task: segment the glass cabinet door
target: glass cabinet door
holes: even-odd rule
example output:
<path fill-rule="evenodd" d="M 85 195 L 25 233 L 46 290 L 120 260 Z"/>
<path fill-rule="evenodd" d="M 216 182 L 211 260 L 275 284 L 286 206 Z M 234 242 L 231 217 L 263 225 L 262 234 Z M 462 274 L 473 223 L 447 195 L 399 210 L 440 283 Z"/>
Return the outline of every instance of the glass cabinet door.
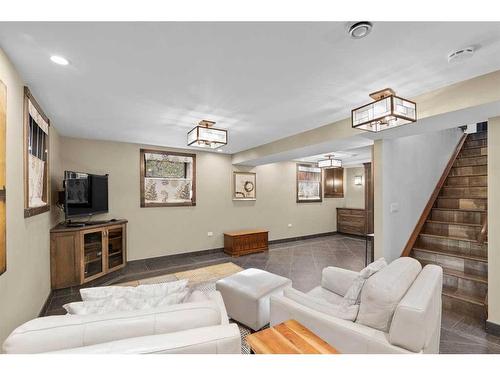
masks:
<path fill-rule="evenodd" d="M 108 270 L 112 270 L 118 267 L 123 266 L 125 261 L 124 240 L 124 230 L 122 226 L 117 227 L 112 227 L 107 230 L 107 247 L 108 245 L 107 253 L 107 257 Z"/>
<path fill-rule="evenodd" d="M 83 233 L 83 257 L 84 255 L 83 264 L 83 277 L 84 281 L 89 281 L 86 279 L 91 279 L 95 276 L 102 274 L 104 272 L 103 241 L 103 231 L 99 230 L 98 231 Z"/>

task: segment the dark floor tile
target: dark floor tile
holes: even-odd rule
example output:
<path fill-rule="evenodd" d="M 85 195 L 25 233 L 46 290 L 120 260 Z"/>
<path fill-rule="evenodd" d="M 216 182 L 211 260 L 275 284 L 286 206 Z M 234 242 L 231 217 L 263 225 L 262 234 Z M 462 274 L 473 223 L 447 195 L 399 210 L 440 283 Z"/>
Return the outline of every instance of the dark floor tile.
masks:
<path fill-rule="evenodd" d="M 272 273 L 285 277 L 290 278 L 290 267 L 289 265 L 277 264 L 267 264 L 266 268 L 265 270 Z"/>
<path fill-rule="evenodd" d="M 464 336 L 469 337 L 479 342 L 489 342 L 500 346 L 500 337 L 487 333 L 485 329 L 485 322 L 473 317 L 466 316 L 459 321 L 458 321 L 456 325 L 452 327 L 452 330 Z"/>
<path fill-rule="evenodd" d="M 146 265 L 146 261 L 144 260 L 135 260 L 137 261 L 132 261 L 127 263 L 127 264 L 124 268 L 119 271 L 119 273 L 125 275 L 125 274 L 129 274 L 143 272 L 147 271 L 148 269 Z"/>
<path fill-rule="evenodd" d="M 254 268 L 266 270 L 267 261 L 263 260 L 248 260 L 248 261 L 244 263 L 243 267 L 246 268 Z"/>
<path fill-rule="evenodd" d="M 301 278 L 296 277 L 292 278 L 292 284 L 293 288 L 305 293 L 309 292 L 311 290 L 320 284 L 319 280 L 315 278 L 307 277 Z"/>
<path fill-rule="evenodd" d="M 446 329 L 442 329 L 441 334 L 440 353 L 445 354 L 487 354 L 500 353 L 500 346 L 487 341 L 483 342 L 479 342 L 469 337 L 467 337 L 456 332 Z"/>

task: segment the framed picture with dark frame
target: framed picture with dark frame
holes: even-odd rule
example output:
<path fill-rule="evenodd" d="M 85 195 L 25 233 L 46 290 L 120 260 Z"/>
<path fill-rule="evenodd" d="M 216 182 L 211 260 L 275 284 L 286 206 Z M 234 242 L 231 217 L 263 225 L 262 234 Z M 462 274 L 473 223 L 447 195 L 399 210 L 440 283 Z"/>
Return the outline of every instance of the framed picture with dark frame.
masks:
<path fill-rule="evenodd" d="M 184 206 L 196 206 L 196 154 L 183 153 L 159 150 L 144 149 L 140 149 L 140 195 L 141 207 L 161 207 Z"/>
<path fill-rule="evenodd" d="M 256 173 L 250 172 L 245 172 L 233 171 L 233 200 L 242 200 L 249 201 L 256 200 Z"/>
<path fill-rule="evenodd" d="M 322 169 L 313 164 L 297 164 L 296 175 L 296 203 L 303 203 L 322 202 Z"/>
<path fill-rule="evenodd" d="M 44 212 L 50 211 L 50 174 L 49 137 L 50 121 L 43 111 L 40 106 L 31 93 L 28 87 L 24 87 L 24 216 L 25 218 L 40 214 Z"/>

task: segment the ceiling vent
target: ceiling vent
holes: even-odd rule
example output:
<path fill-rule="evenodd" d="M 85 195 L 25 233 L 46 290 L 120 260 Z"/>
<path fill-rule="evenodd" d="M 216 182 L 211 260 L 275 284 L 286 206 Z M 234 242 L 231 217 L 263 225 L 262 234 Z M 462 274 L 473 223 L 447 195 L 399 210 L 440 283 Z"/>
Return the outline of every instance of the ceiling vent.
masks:
<path fill-rule="evenodd" d="M 373 26 L 371 22 L 365 21 L 359 21 L 361 22 L 356 22 L 351 24 L 348 29 L 348 32 L 351 38 L 356 39 L 360 39 L 366 37 L 371 31 Z"/>
<path fill-rule="evenodd" d="M 450 63 L 454 63 L 463 61 L 469 59 L 473 56 L 474 52 L 474 48 L 472 47 L 466 47 L 466 48 L 454 51 L 448 55 L 448 62 Z"/>

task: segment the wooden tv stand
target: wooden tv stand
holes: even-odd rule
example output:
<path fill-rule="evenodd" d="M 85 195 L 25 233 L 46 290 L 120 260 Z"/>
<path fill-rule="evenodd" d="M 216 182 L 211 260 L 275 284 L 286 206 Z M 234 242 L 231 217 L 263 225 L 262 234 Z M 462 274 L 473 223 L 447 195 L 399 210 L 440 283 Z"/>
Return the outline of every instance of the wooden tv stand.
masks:
<path fill-rule="evenodd" d="M 116 220 L 77 227 L 70 227 L 60 224 L 51 229 L 50 234 L 51 278 L 51 289 L 57 289 L 81 285 L 124 267 L 126 263 L 126 228 L 127 220 Z"/>

